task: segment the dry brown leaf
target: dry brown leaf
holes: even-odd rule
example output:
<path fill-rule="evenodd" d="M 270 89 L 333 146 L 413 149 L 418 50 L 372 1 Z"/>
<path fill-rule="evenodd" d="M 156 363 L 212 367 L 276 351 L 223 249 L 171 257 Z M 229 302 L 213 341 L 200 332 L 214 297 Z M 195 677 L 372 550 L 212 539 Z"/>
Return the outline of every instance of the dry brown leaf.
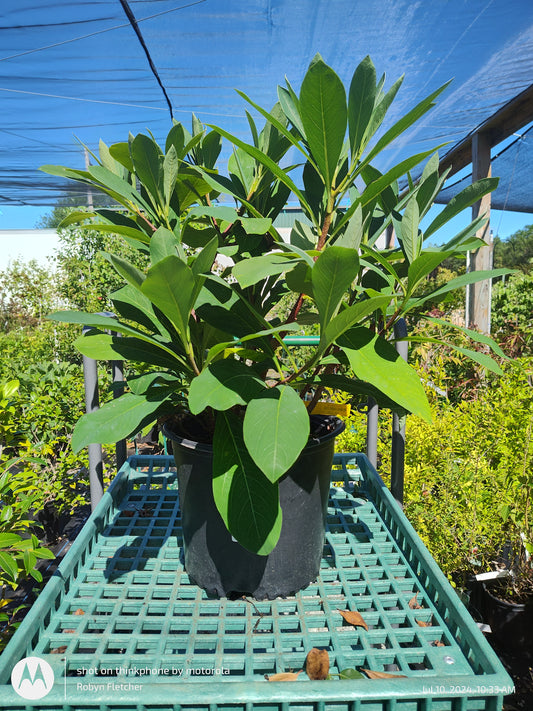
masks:
<path fill-rule="evenodd" d="M 67 633 L 72 634 L 76 633 L 76 630 L 74 629 L 65 629 L 64 628 L 63 633 Z"/>
<path fill-rule="evenodd" d="M 270 682 L 275 681 L 297 681 L 298 676 L 302 671 L 302 670 L 296 672 L 291 672 L 279 673 L 268 676 L 269 675 L 265 675 L 266 680 Z"/>
<path fill-rule="evenodd" d="M 338 611 L 344 619 L 348 623 L 356 627 L 362 627 L 368 631 L 368 626 L 359 612 L 355 611 L 345 610 L 339 610 Z"/>
<path fill-rule="evenodd" d="M 432 625 L 431 621 L 428 622 L 416 619 L 416 623 L 421 627 L 431 627 Z"/>
<path fill-rule="evenodd" d="M 408 604 L 410 609 L 422 609 L 422 606 L 417 602 L 417 598 L 418 592 L 417 592 L 414 597 L 410 600 Z"/>
<path fill-rule="evenodd" d="M 328 677 L 330 664 L 327 650 L 312 648 L 306 658 L 306 672 L 309 678 L 313 680 L 324 680 Z"/>
<path fill-rule="evenodd" d="M 406 675 L 389 673 L 387 672 L 375 671 L 362 668 L 361 670 L 368 678 L 373 679 L 399 678 L 406 678 Z"/>
<path fill-rule="evenodd" d="M 79 608 L 72 614 L 77 615 L 85 615 L 85 611 L 83 609 Z"/>
<path fill-rule="evenodd" d="M 60 654 L 64 653 L 67 649 L 67 645 L 64 645 L 57 648 L 50 650 L 50 654 Z"/>
<path fill-rule="evenodd" d="M 439 640 L 436 640 L 433 642 L 434 646 L 441 647 L 446 646 L 445 643 Z"/>

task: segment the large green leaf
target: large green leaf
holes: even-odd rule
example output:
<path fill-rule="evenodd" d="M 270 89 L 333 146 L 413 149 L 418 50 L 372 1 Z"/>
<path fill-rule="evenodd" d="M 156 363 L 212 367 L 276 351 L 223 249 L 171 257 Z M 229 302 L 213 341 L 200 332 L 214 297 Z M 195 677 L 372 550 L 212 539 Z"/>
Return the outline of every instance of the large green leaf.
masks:
<path fill-rule="evenodd" d="M 425 251 L 418 256 L 409 266 L 408 273 L 408 297 L 414 292 L 418 285 L 426 279 L 432 271 L 438 267 L 442 262 L 454 253 L 450 251 L 442 251 Z"/>
<path fill-rule="evenodd" d="M 373 385 L 385 395 L 406 410 L 419 416 L 429 422 L 431 421 L 431 413 L 425 392 L 418 375 L 401 357 L 390 343 L 367 328 L 360 326 L 352 329 L 340 337 L 337 342 L 347 356 L 356 377 Z"/>
<path fill-rule="evenodd" d="M 305 136 L 316 165 L 320 172 L 327 190 L 331 188 L 344 141 L 347 124 L 347 115 L 346 92 L 340 79 L 334 71 L 317 55 L 312 62 L 303 80 L 300 92 L 299 104 L 301 120 L 305 131 Z"/>
<path fill-rule="evenodd" d="M 400 222 L 393 217 L 396 232 L 401 244 L 402 249 L 409 263 L 412 264 L 420 254 L 422 247 L 422 236 L 419 227 L 419 210 L 418 203 L 415 196 L 409 201 Z"/>
<path fill-rule="evenodd" d="M 424 303 L 429 300 L 455 289 L 461 288 L 469 284 L 476 283 L 483 280 L 490 279 L 509 274 L 512 270 L 503 268 L 488 270 L 472 271 L 452 279 L 444 285 L 429 293 L 414 300 L 411 304 L 410 308 L 416 307 Z"/>
<path fill-rule="evenodd" d="M 101 333 L 90 333 L 75 340 L 74 345 L 81 354 L 96 360 L 124 360 L 132 362 L 146 363 L 175 370 L 179 370 L 184 361 L 178 354 L 171 356 L 167 347 L 161 347 L 137 338 L 119 337 Z"/>
<path fill-rule="evenodd" d="M 178 239 L 172 231 L 164 227 L 159 227 L 153 234 L 150 240 L 150 256 L 152 265 L 168 256 L 176 255 L 179 244 Z M 184 258 L 184 252 L 182 256 Z"/>
<path fill-rule="evenodd" d="M 279 539 L 282 522 L 282 514 L 279 502 L 278 484 L 269 481 L 253 462 L 244 445 L 241 421 L 230 411 L 218 413 L 213 444 L 213 493 L 216 506 L 228 530 L 243 547 L 255 553 L 266 555 L 272 551 Z"/>
<path fill-rule="evenodd" d="M 191 381 L 188 401 L 190 411 L 194 414 L 200 413 L 207 407 L 211 407 L 216 410 L 226 410 L 236 405 L 244 405 L 251 399 L 259 394 L 265 387 L 263 381 L 259 379 L 253 371 L 241 361 L 230 359 L 224 359 L 212 363 Z"/>
<path fill-rule="evenodd" d="M 412 125 L 434 105 L 434 100 L 446 89 L 450 82 L 448 82 L 442 86 L 425 98 L 410 111 L 404 115 L 389 129 L 382 135 L 376 144 L 365 158 L 365 163 L 371 162 L 375 156 L 379 154 L 382 150 Z"/>
<path fill-rule="evenodd" d="M 145 274 L 129 261 L 119 255 L 104 253 L 105 256 L 115 269 L 119 275 L 123 277 L 126 282 L 135 288 L 140 289 L 145 278 Z"/>
<path fill-rule="evenodd" d="M 171 145 L 164 158 L 163 165 L 163 182 L 165 201 L 167 207 L 169 205 L 176 182 L 179 169 L 179 162 L 175 147 Z"/>
<path fill-rule="evenodd" d="M 150 399 L 130 393 L 126 393 L 120 397 L 104 404 L 100 409 L 84 415 L 79 419 L 74 429 L 72 437 L 72 448 L 76 453 L 89 444 L 96 443 L 102 444 L 116 442 L 131 436 L 139 431 L 154 418 L 155 413 L 161 409 L 164 399 Z M 166 396 L 169 390 L 164 390 Z"/>
<path fill-rule="evenodd" d="M 320 351 L 322 352 L 346 331 L 373 312 L 382 308 L 390 303 L 391 297 L 388 295 L 374 296 L 354 304 L 344 309 L 327 324 L 322 334 L 320 346 Z"/>
<path fill-rule="evenodd" d="M 152 199 L 154 206 L 164 204 L 163 191 L 162 156 L 160 148 L 153 139 L 146 135 L 142 134 L 138 134 L 131 143 L 130 150 L 136 174 L 144 188 L 148 191 Z"/>
<path fill-rule="evenodd" d="M 294 389 L 288 386 L 278 386 L 264 392 L 250 401 L 246 409 L 243 428 L 244 440 L 249 453 L 256 464 L 271 482 L 276 482 L 294 463 L 305 446 L 309 436 L 309 417 L 306 407 Z"/>
<path fill-rule="evenodd" d="M 360 155 L 365 146 L 363 140 L 374 109 L 376 90 L 376 73 L 374 65 L 370 57 L 366 56 L 357 67 L 352 78 L 349 91 L 348 108 L 349 135 L 352 159 L 357 159 Z"/>
<path fill-rule="evenodd" d="M 142 285 L 142 293 L 149 298 L 173 324 L 184 342 L 188 339 L 189 328 L 188 323 L 191 311 L 194 305 L 196 282 L 193 272 L 178 256 L 169 256 L 155 264 L 148 270 L 146 278 Z"/>
<path fill-rule="evenodd" d="M 488 193 L 496 189 L 499 179 L 497 178 L 484 178 L 473 183 L 465 188 L 458 194 L 451 198 L 444 208 L 424 231 L 426 239 L 435 232 L 452 218 L 475 203 Z"/>
<path fill-rule="evenodd" d="M 273 253 L 241 260 L 233 268 L 232 273 L 242 288 L 246 288 L 270 276 L 279 274 L 292 269 L 301 261 L 298 259 L 292 259 L 281 253 Z"/>
<path fill-rule="evenodd" d="M 332 246 L 326 248 L 320 255 L 315 264 L 312 271 L 312 283 L 314 298 L 319 312 L 322 329 L 324 329 L 331 319 L 337 312 L 348 288 L 357 276 L 359 268 L 359 260 L 357 252 L 343 247 Z"/>

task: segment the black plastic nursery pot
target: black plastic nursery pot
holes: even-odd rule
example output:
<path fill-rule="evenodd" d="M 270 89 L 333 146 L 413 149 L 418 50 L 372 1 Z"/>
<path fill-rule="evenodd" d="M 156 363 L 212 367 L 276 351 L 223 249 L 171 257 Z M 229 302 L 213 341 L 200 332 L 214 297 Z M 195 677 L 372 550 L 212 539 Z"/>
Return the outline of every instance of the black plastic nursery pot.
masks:
<path fill-rule="evenodd" d="M 504 649 L 515 652 L 519 650 L 533 652 L 533 596 L 527 604 L 514 603 L 500 599 L 490 583 L 482 583 L 483 597 L 483 612 L 485 620 L 490 625 L 493 636 Z"/>
<path fill-rule="evenodd" d="M 181 437 L 167 423 L 163 428 L 164 435 L 171 441 L 177 470 L 183 540 L 185 568 L 191 580 L 210 594 L 221 596 L 247 595 L 259 599 L 272 599 L 293 594 L 317 578 L 324 546 L 325 528 L 335 437 L 343 431 L 344 423 L 336 417 L 313 415 L 311 431 L 316 431 L 293 466 L 279 481 L 280 502 L 283 518 L 280 539 L 271 553 L 265 556 L 252 553 L 241 546 L 227 530 L 215 504 L 212 491 L 212 472 L 213 450 L 211 445 L 192 441 Z"/>

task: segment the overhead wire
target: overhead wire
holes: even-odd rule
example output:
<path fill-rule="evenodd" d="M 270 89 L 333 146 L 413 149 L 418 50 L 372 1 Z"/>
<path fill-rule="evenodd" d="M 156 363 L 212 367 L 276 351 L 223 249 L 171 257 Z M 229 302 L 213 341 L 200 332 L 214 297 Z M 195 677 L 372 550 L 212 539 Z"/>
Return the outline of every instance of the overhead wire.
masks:
<path fill-rule="evenodd" d="M 134 14 L 126 0 L 119 0 L 120 3 L 129 21 L 131 26 L 134 31 L 145 54 L 152 72 L 164 95 L 170 114 L 171 119 L 173 119 L 173 110 L 171 102 L 165 87 L 160 77 L 157 69 L 153 61 L 149 50 L 147 46 Z"/>
<path fill-rule="evenodd" d="M 51 44 L 16 53 L 5 57 L 0 57 L 0 62 L 18 58 L 27 55 L 34 53 L 39 52 L 58 47 L 102 34 L 112 31 L 130 26 L 130 22 L 94 31 L 90 33 Z M 174 12 L 194 6 L 206 2 L 206 0 L 196 0 L 192 2 L 157 13 L 136 20 L 137 24 L 143 22 Z"/>

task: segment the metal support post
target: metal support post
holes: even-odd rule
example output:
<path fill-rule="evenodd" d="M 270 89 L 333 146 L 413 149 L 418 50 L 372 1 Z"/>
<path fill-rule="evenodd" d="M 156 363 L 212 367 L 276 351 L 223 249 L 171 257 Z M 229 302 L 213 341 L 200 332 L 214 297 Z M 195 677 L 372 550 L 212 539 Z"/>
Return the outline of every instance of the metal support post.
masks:
<path fill-rule="evenodd" d="M 100 444 L 88 444 L 90 490 L 91 510 L 94 510 L 101 499 L 103 495 L 103 461 L 102 448 Z M 83 364 L 85 395 L 86 412 L 89 413 L 99 408 L 98 380 L 97 369 L 97 362 L 90 358 L 83 356 Z"/>
<path fill-rule="evenodd" d="M 378 416 L 379 410 L 378 405 L 373 398 L 369 397 L 367 407 L 367 434 L 366 455 L 372 465 L 377 469 L 377 450 L 378 428 Z"/>
<path fill-rule="evenodd" d="M 124 392 L 124 374 L 123 361 L 111 361 L 113 388 L 113 397 L 116 398 L 120 397 Z M 116 465 L 117 471 L 120 470 L 127 457 L 127 448 L 125 439 L 116 442 L 115 446 L 116 456 Z"/>
<path fill-rule="evenodd" d="M 405 415 L 401 417 L 395 412 L 393 413 L 392 434 L 391 473 L 391 492 L 396 500 L 403 506 L 404 476 L 405 446 L 405 436 L 406 432 L 405 421 Z M 394 335 L 396 339 L 406 338 L 407 334 L 407 327 L 404 319 L 400 319 L 394 326 Z M 397 341 L 395 345 L 397 352 L 406 362 L 408 358 L 408 341 Z"/>

